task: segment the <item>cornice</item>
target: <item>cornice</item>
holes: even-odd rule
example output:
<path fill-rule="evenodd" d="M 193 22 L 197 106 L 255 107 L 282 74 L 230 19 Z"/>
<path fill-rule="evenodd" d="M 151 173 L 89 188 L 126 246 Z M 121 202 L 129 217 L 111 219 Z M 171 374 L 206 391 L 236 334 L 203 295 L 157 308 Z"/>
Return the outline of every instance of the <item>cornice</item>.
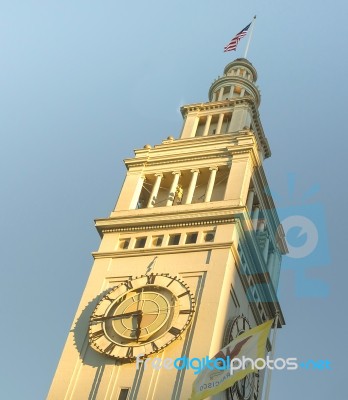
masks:
<path fill-rule="evenodd" d="M 242 104 L 246 104 L 251 108 L 252 118 L 256 128 L 255 137 L 259 145 L 263 150 L 266 158 L 271 157 L 271 150 L 268 141 L 266 137 L 261 123 L 257 105 L 254 98 L 250 96 L 244 96 L 240 98 L 234 98 L 222 101 L 214 102 L 200 103 L 196 103 L 182 106 L 180 109 L 184 119 L 189 112 L 199 112 L 213 110 L 217 108 L 230 108 Z"/>
<path fill-rule="evenodd" d="M 143 209 L 113 212 L 109 218 L 99 219 L 95 220 L 95 225 L 101 237 L 104 233 L 121 232 L 136 232 L 157 229 L 170 229 L 190 227 L 195 227 L 211 225 L 231 224 L 235 222 L 235 218 L 245 218 L 246 212 L 246 208 L 240 205 L 239 200 L 229 200 L 207 203 L 199 203 L 187 205 L 178 205 L 169 207 L 147 208 Z"/>
<path fill-rule="evenodd" d="M 162 165 L 179 164 L 184 165 L 192 162 L 216 159 L 221 165 L 226 162 L 230 162 L 231 156 L 241 154 L 247 154 L 251 152 L 256 152 L 257 141 L 254 135 L 249 131 L 240 131 L 239 133 L 227 134 L 223 134 L 214 136 L 215 140 L 212 140 L 210 136 L 185 139 L 179 139 L 168 144 L 155 146 L 156 147 L 145 152 L 137 149 L 135 158 L 125 159 L 124 161 L 128 169 L 148 167 Z"/>
<path fill-rule="evenodd" d="M 231 217 L 232 218 L 225 218 L 209 219 L 197 221 L 169 223 L 157 224 L 142 224 L 130 226 L 114 227 L 110 225 L 107 227 L 101 227 L 97 225 L 96 226 L 99 232 L 103 234 L 107 233 L 120 232 L 118 233 L 143 231 L 161 229 L 172 229 L 192 227 L 197 227 L 209 225 L 209 226 L 214 225 L 231 224 L 235 222 L 235 218 Z"/>
<path fill-rule="evenodd" d="M 173 154 L 165 156 L 161 158 L 157 157 L 152 159 L 148 158 L 146 160 L 136 159 L 131 159 L 125 160 L 125 164 L 129 167 L 142 167 L 145 163 L 147 167 L 152 166 L 177 163 L 183 164 L 188 162 L 195 161 L 207 160 L 217 158 L 228 158 L 231 154 L 225 149 L 221 149 L 218 151 L 212 151 L 211 154 L 202 155 L 192 155 L 194 154 L 182 156 L 181 154 Z"/>
<path fill-rule="evenodd" d="M 116 211 L 112 212 L 110 217 L 95 220 L 95 225 L 99 233 L 118 232 L 132 232 L 153 229 L 165 229 L 182 228 L 194 226 L 215 225 L 219 224 L 234 223 L 236 219 L 240 220 L 244 230 L 249 231 L 253 231 L 249 215 L 245 205 L 242 205 L 240 199 L 226 200 L 207 203 L 197 203 L 186 205 L 176 205 L 168 207 L 159 207 L 130 210 Z"/>
<path fill-rule="evenodd" d="M 227 100 L 211 102 L 201 103 L 194 103 L 187 105 L 182 106 L 180 109 L 183 117 L 187 117 L 186 116 L 188 112 L 198 112 L 215 110 L 217 109 L 230 108 L 240 104 L 255 105 L 255 99 L 251 96 L 245 96 L 238 98 L 232 98 Z"/>

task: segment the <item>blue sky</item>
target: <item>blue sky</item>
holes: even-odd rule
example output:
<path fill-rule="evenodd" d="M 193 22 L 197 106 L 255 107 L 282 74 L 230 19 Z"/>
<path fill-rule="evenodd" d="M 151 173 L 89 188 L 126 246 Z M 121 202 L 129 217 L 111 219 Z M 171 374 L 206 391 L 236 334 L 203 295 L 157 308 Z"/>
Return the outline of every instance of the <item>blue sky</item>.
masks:
<path fill-rule="evenodd" d="M 283 270 L 279 295 L 287 324 L 277 335 L 277 356 L 331 360 L 333 371 L 277 372 L 272 378 L 271 400 L 343 398 L 345 374 L 344 356 L 348 326 L 345 316 L 347 271 L 346 264 L 347 189 L 345 171 L 347 148 L 346 112 L 348 59 L 346 49 L 348 5 L 342 0 L 332 2 L 253 0 L 247 2 L 180 0 L 174 2 L 156 1 L 120 3 L 113 1 L 2 1 L 0 9 L 0 64 L 1 152 L 0 163 L 2 240 L 0 308 L 3 321 L 0 333 L 2 352 L 0 398 L 35 400 L 45 398 L 92 263 L 91 252 L 98 248 L 99 238 L 93 224 L 95 218 L 108 216 L 114 205 L 125 173 L 122 160 L 147 143 L 155 145 L 170 135 L 178 137 L 182 123 L 179 107 L 184 104 L 207 101 L 209 86 L 230 61 L 243 55 L 246 38 L 235 53 L 223 53 L 223 46 L 258 14 L 248 58 L 257 69 L 262 97 L 260 114 L 272 151 L 272 158 L 265 161 L 265 169 L 278 206 L 288 211 L 306 206 L 319 218 L 323 233 L 319 257 L 306 272 L 306 280 L 294 266 Z M 312 196 L 303 196 L 315 184 L 320 189 Z M 322 287 L 310 293 L 308 283 Z"/>

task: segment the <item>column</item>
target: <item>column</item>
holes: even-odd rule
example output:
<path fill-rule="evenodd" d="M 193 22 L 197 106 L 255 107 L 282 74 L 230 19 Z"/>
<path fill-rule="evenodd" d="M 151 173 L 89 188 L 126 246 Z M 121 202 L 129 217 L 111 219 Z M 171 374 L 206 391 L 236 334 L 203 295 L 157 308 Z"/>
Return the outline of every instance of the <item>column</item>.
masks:
<path fill-rule="evenodd" d="M 197 118 L 195 119 L 193 124 L 191 133 L 191 137 L 195 137 L 196 135 L 199 122 L 199 117 L 195 117 Z"/>
<path fill-rule="evenodd" d="M 222 112 L 219 116 L 218 122 L 216 130 L 216 133 L 215 134 L 217 135 L 221 133 L 221 129 L 223 121 L 224 115 Z"/>
<path fill-rule="evenodd" d="M 254 231 L 256 231 L 258 223 L 258 220 L 260 208 L 259 206 L 255 206 L 252 214 L 252 223 Z"/>
<path fill-rule="evenodd" d="M 195 112 L 191 113 L 191 111 L 185 118 L 180 138 L 190 138 L 195 136 L 196 135 L 197 129 L 199 122 L 199 118 Z"/>
<path fill-rule="evenodd" d="M 208 115 L 207 118 L 205 125 L 204 131 L 202 136 L 207 136 L 209 131 L 210 126 L 212 117 L 212 115 Z"/>
<path fill-rule="evenodd" d="M 212 167 L 208 169 L 211 171 L 207 187 L 205 197 L 204 202 L 209 202 L 211 199 L 212 194 L 215 182 L 216 176 L 218 169 L 218 167 Z"/>
<path fill-rule="evenodd" d="M 218 101 L 221 101 L 223 96 L 224 88 L 225 87 L 221 87 L 219 92 Z"/>
<path fill-rule="evenodd" d="M 235 114 L 235 107 L 232 113 L 230 121 L 228 127 L 227 132 L 229 132 L 227 133 L 232 132 L 232 128 L 234 124 Z"/>
<path fill-rule="evenodd" d="M 260 232 L 264 232 L 265 228 L 265 221 L 264 219 L 260 219 L 258 225 L 258 231 Z"/>
<path fill-rule="evenodd" d="M 234 89 L 235 86 L 233 85 L 230 87 L 229 98 L 232 98 L 233 97 Z"/>
<path fill-rule="evenodd" d="M 263 250 L 263 256 L 265 263 L 267 263 L 269 247 L 269 241 L 270 243 L 269 237 L 267 232 L 267 235 L 265 239 L 265 242 Z"/>
<path fill-rule="evenodd" d="M 191 170 L 192 174 L 191 180 L 189 186 L 187 196 L 185 202 L 185 204 L 191 204 L 196 186 L 197 181 L 199 172 L 199 169 L 194 169 L 196 170 Z"/>
<path fill-rule="evenodd" d="M 228 128 L 228 132 L 236 132 L 242 129 L 247 125 L 248 113 L 248 106 L 242 105 L 236 105 L 234 108 L 233 114 Z"/>
<path fill-rule="evenodd" d="M 180 171 L 176 171 L 172 173 L 174 176 L 172 184 L 170 188 L 168 198 L 166 204 L 166 206 L 171 206 L 173 203 L 175 195 L 176 190 L 179 180 L 181 174 Z"/>
<path fill-rule="evenodd" d="M 145 176 L 140 176 L 137 183 L 136 188 L 135 188 L 133 197 L 130 203 L 129 209 L 136 209 L 138 204 L 142 189 L 144 181 L 145 181 Z"/>
<path fill-rule="evenodd" d="M 273 249 L 269 254 L 267 264 L 267 269 L 272 279 L 273 272 L 275 260 L 275 254 Z"/>
<path fill-rule="evenodd" d="M 247 204 L 246 204 L 250 217 L 252 213 L 252 207 L 254 199 L 255 193 L 254 189 L 250 189 L 248 195 L 247 200 Z"/>
<path fill-rule="evenodd" d="M 156 173 L 155 176 L 156 176 L 156 180 L 151 192 L 147 206 L 149 208 L 154 207 L 156 201 L 160 186 L 161 181 L 163 177 L 163 174 L 161 173 Z"/>

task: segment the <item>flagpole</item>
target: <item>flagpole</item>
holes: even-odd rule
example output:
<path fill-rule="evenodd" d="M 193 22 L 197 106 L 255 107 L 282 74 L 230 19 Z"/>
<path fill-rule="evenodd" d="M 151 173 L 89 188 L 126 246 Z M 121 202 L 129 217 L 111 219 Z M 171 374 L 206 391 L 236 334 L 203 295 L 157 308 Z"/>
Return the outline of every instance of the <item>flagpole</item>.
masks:
<path fill-rule="evenodd" d="M 250 42 L 252 37 L 253 31 L 254 23 L 256 19 L 256 15 L 255 15 L 252 22 L 250 31 L 247 43 L 244 54 L 244 58 L 248 57 L 247 56 L 248 50 L 249 50 Z"/>
<path fill-rule="evenodd" d="M 270 359 L 274 360 L 275 348 L 275 343 L 277 328 L 279 317 L 279 312 L 277 309 L 276 314 L 276 315 L 274 323 L 274 328 L 272 337 L 271 352 Z M 271 369 L 267 369 L 267 375 L 266 388 L 265 393 L 264 400 L 269 400 L 270 391 L 271 381 L 272 371 Z"/>

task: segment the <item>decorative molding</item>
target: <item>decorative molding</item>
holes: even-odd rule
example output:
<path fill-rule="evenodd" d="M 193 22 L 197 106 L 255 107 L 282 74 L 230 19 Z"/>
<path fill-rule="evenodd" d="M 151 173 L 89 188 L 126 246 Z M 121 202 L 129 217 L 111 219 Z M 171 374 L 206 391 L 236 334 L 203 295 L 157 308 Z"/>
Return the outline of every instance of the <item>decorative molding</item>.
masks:
<path fill-rule="evenodd" d="M 93 252 L 92 255 L 94 259 L 107 258 L 121 258 L 136 257 L 156 255 L 171 254 L 185 253 L 192 252 L 200 252 L 219 249 L 228 249 L 232 247 L 232 242 L 227 242 L 223 243 L 212 243 L 192 245 L 193 244 L 181 245 L 173 245 L 169 246 L 144 248 L 125 250 L 117 250 L 110 252 Z"/>
<path fill-rule="evenodd" d="M 149 167 L 159 165 L 178 163 L 186 163 L 191 161 L 204 160 L 212 159 L 217 158 L 229 158 L 230 154 L 225 149 L 221 149 L 223 150 L 218 153 L 214 152 L 214 154 L 206 155 L 201 155 L 197 156 L 191 155 L 187 157 L 182 157 L 182 155 L 174 154 L 170 155 L 170 158 L 168 157 L 164 160 L 139 160 L 136 159 L 126 160 L 126 165 L 134 167 Z"/>
<path fill-rule="evenodd" d="M 241 104 L 254 104 L 255 101 L 253 97 L 249 96 L 245 96 L 241 98 L 232 98 L 227 100 L 211 102 L 201 103 L 197 103 L 181 106 L 180 110 L 184 118 L 188 112 L 197 112 L 213 110 L 225 108 L 230 107 Z"/>
<path fill-rule="evenodd" d="M 99 230 L 103 233 L 122 232 L 129 232 L 144 231 L 152 229 L 164 229 L 183 228 L 187 227 L 211 225 L 219 225 L 229 223 L 235 223 L 235 217 L 230 217 L 232 218 L 218 219 L 206 220 L 185 222 L 169 223 L 145 225 L 141 225 L 129 227 L 107 228 L 102 228 Z"/>

